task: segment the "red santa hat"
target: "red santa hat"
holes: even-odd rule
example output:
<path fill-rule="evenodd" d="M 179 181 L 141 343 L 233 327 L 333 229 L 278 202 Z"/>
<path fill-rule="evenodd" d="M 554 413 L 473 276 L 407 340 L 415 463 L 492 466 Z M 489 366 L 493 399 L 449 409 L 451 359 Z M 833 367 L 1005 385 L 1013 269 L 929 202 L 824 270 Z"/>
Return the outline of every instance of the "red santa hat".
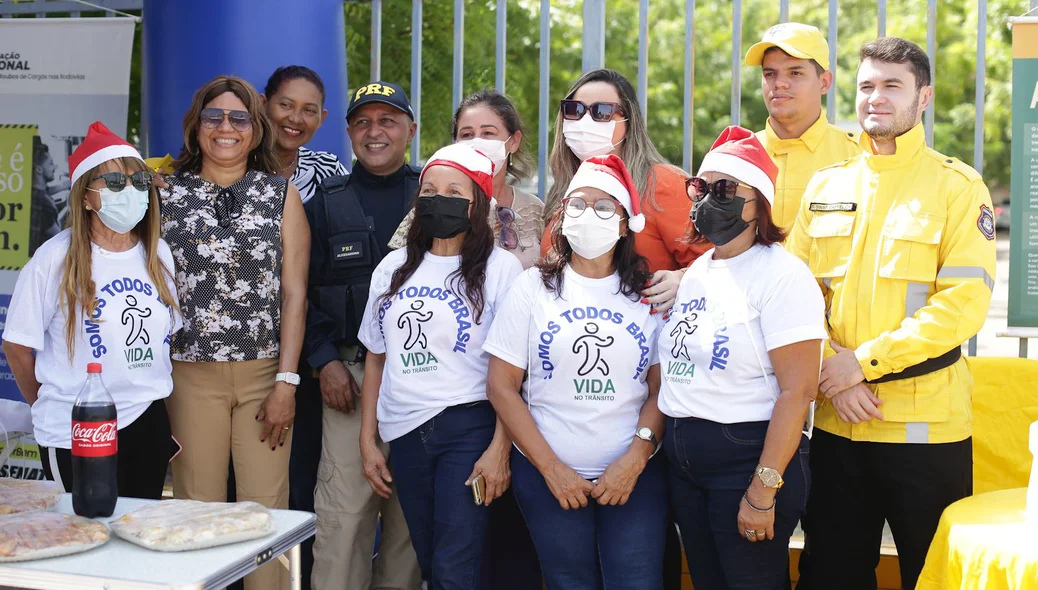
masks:
<path fill-rule="evenodd" d="M 75 184 L 77 180 L 89 171 L 102 163 L 115 159 L 125 157 L 131 157 L 143 160 L 137 149 L 131 144 L 113 133 L 99 121 L 95 121 L 88 129 L 86 138 L 68 158 L 71 184 Z"/>
<path fill-rule="evenodd" d="M 728 175 L 759 190 L 771 205 L 774 201 L 775 188 L 778 169 L 763 146 L 752 132 L 739 126 L 729 126 L 720 135 L 702 161 L 698 174 L 706 172 L 716 172 Z"/>
<path fill-rule="evenodd" d="M 640 232 L 645 226 L 645 217 L 641 212 L 638 192 L 627 168 L 622 160 L 614 154 L 604 156 L 596 156 L 583 161 L 569 184 L 566 192 L 567 196 L 576 189 L 589 187 L 599 189 L 618 200 L 627 212 L 629 217 L 628 227 L 631 231 Z"/>
<path fill-rule="evenodd" d="M 457 169 L 473 180 L 490 200 L 493 196 L 493 187 L 494 165 L 489 157 L 467 145 L 454 143 L 437 150 L 423 168 L 420 179 L 424 179 L 425 173 L 434 166 L 445 166 Z"/>

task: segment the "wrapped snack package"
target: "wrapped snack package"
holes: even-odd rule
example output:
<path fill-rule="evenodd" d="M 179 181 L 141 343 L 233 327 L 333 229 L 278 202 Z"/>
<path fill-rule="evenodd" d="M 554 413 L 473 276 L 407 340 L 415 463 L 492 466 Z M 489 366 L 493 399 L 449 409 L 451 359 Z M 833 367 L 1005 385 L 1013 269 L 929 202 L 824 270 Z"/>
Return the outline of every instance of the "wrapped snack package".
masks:
<path fill-rule="evenodd" d="M 273 524 L 270 512 L 264 507 L 254 502 L 224 503 L 211 503 L 188 500 L 167 500 L 133 511 L 111 522 L 112 531 L 120 538 L 148 549 L 169 552 L 201 549 L 263 537 L 273 532 Z"/>
<path fill-rule="evenodd" d="M 7 515 L 24 512 L 48 510 L 58 503 L 60 495 L 65 491 L 58 482 L 28 480 L 0 479 L 0 515 Z"/>
<path fill-rule="evenodd" d="M 0 562 L 22 561 L 54 557 L 87 551 L 108 541 L 109 537 L 109 529 L 102 523 L 81 517 L 50 512 L 33 512 L 0 517 Z"/>

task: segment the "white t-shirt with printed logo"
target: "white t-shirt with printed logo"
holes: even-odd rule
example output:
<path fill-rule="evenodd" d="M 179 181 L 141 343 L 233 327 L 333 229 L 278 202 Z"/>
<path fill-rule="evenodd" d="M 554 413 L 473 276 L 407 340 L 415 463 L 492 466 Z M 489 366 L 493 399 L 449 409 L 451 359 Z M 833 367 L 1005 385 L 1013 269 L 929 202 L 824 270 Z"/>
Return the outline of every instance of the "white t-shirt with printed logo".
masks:
<path fill-rule="evenodd" d="M 481 348 L 495 314 L 510 285 L 522 269 L 517 257 L 495 246 L 487 262 L 484 289 L 484 307 L 480 323 L 475 323 L 470 302 L 454 290 L 448 277 L 460 267 L 461 256 L 437 256 L 427 252 L 416 271 L 393 296 L 384 301 L 381 296 L 387 291 L 394 271 L 406 261 L 406 249 L 395 250 L 386 256 L 373 273 L 367 306 L 359 334 L 360 341 L 370 352 L 387 355 L 377 407 L 380 437 L 387 442 L 405 435 L 449 407 L 486 399 L 486 380 L 489 357 Z"/>
<path fill-rule="evenodd" d="M 660 410 L 669 417 L 695 417 L 721 423 L 734 423 L 769 420 L 780 389 L 767 351 L 802 341 L 826 339 L 823 296 L 813 276 L 803 262 L 778 245 L 767 247 L 757 244 L 737 257 L 714 261 L 712 249 L 691 264 L 681 281 L 674 306 L 660 333 L 658 349 L 662 380 L 659 402 Z"/>
<path fill-rule="evenodd" d="M 634 438 L 641 409 L 648 396 L 646 377 L 649 367 L 657 363 L 655 349 L 659 322 L 649 314 L 651 307 L 621 294 L 618 274 L 600 279 L 585 278 L 568 267 L 564 271 L 561 298 L 550 292 L 543 285 L 539 269 L 535 267 L 524 272 L 514 283 L 510 293 L 498 313 L 483 349 L 512 365 L 528 371 L 522 392 L 539 430 L 560 460 L 586 478 L 599 477 L 607 466 L 626 452 Z"/>
<path fill-rule="evenodd" d="M 87 363 L 102 363 L 102 380 L 116 403 L 119 429 L 123 429 L 139 417 L 153 401 L 168 397 L 172 390 L 171 367 L 169 346 L 171 335 L 182 327 L 181 318 L 175 310 L 161 302 L 158 292 L 147 273 L 144 247 L 140 244 L 124 252 L 110 252 L 92 244 L 91 275 L 95 284 L 97 304 L 93 318 L 87 320 L 79 310 L 73 358 L 70 365 L 65 336 L 67 319 L 59 304 L 59 295 L 71 230 L 65 230 L 41 246 L 21 271 L 9 306 L 3 340 L 36 350 L 35 376 L 41 385 L 37 400 L 31 408 L 35 438 L 42 446 L 71 449 L 71 415 L 73 403 L 87 380 Z M 172 274 L 174 263 L 168 245 L 160 239 L 158 243 L 158 256 Z M 173 277 L 167 277 L 167 286 L 175 301 L 177 294 Z"/>

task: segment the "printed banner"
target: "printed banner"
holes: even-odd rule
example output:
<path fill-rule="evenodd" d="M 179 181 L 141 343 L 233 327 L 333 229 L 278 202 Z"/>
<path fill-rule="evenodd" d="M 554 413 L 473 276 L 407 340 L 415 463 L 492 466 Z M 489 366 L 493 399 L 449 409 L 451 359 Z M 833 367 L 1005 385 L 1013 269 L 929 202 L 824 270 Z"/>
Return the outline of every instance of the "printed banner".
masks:
<path fill-rule="evenodd" d="M 1012 19 L 1013 55 L 1012 114 L 1010 272 L 1009 281 L 1008 327 L 1038 327 L 1038 18 L 1025 17 Z"/>
<path fill-rule="evenodd" d="M 99 120 L 117 134 L 126 137 L 130 72 L 135 23 L 129 18 L 32 18 L 26 19 L 0 19 L 0 332 L 5 327 L 8 304 L 20 270 L 40 245 L 61 231 L 66 215 L 70 186 L 67 158 L 84 139 L 89 124 Z M 19 391 L 6 358 L 0 354 L 0 445 L 10 436 L 12 452 L 4 466 L 4 452 L 0 450 L 0 477 L 42 479 L 36 442 L 32 439 L 31 413 Z"/>

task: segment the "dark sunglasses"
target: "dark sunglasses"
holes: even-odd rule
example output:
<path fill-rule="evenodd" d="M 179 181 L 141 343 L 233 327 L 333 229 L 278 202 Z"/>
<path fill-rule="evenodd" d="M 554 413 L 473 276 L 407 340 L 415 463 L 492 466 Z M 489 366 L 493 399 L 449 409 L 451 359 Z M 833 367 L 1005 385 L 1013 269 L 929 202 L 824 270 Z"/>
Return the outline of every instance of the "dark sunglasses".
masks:
<path fill-rule="evenodd" d="M 245 132 L 251 129 L 252 125 L 252 118 L 249 112 L 241 110 L 225 110 L 211 107 L 202 109 L 200 113 L 200 121 L 202 126 L 209 129 L 213 129 L 219 127 L 225 119 L 229 119 L 230 124 L 235 131 Z"/>
<path fill-rule="evenodd" d="M 712 195 L 719 203 L 730 203 L 736 196 L 739 187 L 754 189 L 754 187 L 734 180 L 722 179 L 711 183 L 700 177 L 691 177 L 685 180 L 686 189 L 686 193 L 689 199 L 695 202 L 702 200 L 707 194 Z"/>
<path fill-rule="evenodd" d="M 597 102 L 593 103 L 589 106 L 580 101 L 568 99 L 561 100 L 561 113 L 564 120 L 579 120 L 583 118 L 585 114 L 589 113 L 594 121 L 601 122 L 609 122 L 615 114 L 623 114 L 623 111 L 619 103 L 609 102 Z"/>
<path fill-rule="evenodd" d="M 500 224 L 499 243 L 507 250 L 515 250 L 519 245 L 519 237 L 517 231 L 512 227 L 517 219 L 517 215 L 514 210 L 508 207 L 499 206 L 497 209 L 497 217 Z"/>
<path fill-rule="evenodd" d="M 144 171 L 139 171 L 129 176 L 119 172 L 111 172 L 100 175 L 91 179 L 91 182 L 101 179 L 105 181 L 107 188 L 113 192 L 121 192 L 130 182 L 138 190 L 143 191 L 147 191 L 151 188 L 153 181 L 151 173 Z M 97 191 L 97 189 L 89 189 Z"/>

